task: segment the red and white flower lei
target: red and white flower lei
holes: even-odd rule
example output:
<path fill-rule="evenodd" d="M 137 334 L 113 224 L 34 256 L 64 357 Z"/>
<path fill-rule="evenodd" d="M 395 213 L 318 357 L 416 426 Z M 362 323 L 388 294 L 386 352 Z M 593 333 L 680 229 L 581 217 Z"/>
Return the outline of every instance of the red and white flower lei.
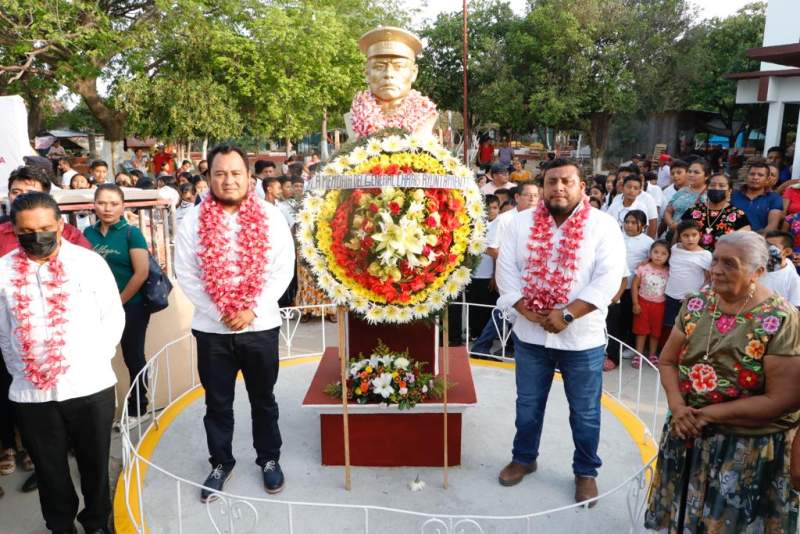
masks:
<path fill-rule="evenodd" d="M 50 390 L 56 383 L 58 378 L 68 370 L 62 350 L 65 344 L 66 306 L 68 295 L 65 289 L 65 279 L 63 265 L 57 256 L 47 262 L 51 278 L 43 283 L 46 290 L 44 297 L 47 305 L 47 315 L 46 319 L 47 337 L 44 343 L 43 354 L 34 352 L 35 341 L 32 335 L 32 313 L 30 309 L 32 298 L 23 291 L 28 284 L 31 267 L 25 252 L 19 248 L 14 259 L 15 276 L 12 283 L 16 291 L 14 313 L 17 324 L 15 332 L 21 351 L 21 359 L 25 366 L 24 370 L 26 378 L 39 390 Z"/>
<path fill-rule="evenodd" d="M 399 107 L 390 114 L 384 113 L 373 94 L 368 90 L 357 93 L 353 100 L 351 108 L 351 121 L 353 130 L 358 138 L 366 137 L 378 131 L 388 128 L 401 128 L 409 132 L 413 132 L 426 120 L 436 113 L 436 106 L 432 101 L 415 90 L 411 90 L 403 100 Z"/>
<path fill-rule="evenodd" d="M 551 270 L 548 264 L 554 249 L 554 219 L 542 201 L 534 212 L 528 248 L 530 252 L 523 280 L 527 283 L 523 290 L 523 297 L 527 308 L 539 312 L 552 310 L 558 305 L 567 304 L 569 294 L 578 264 L 578 253 L 584 234 L 584 227 L 592 208 L 585 195 L 578 211 L 568 218 L 561 227 L 562 234 L 556 255 L 556 268 Z"/>
<path fill-rule="evenodd" d="M 223 317 L 254 307 L 255 301 L 262 291 L 264 283 L 264 271 L 268 263 L 269 239 L 268 219 L 265 208 L 251 191 L 237 211 L 239 227 L 235 245 L 226 237 L 229 230 L 222 205 L 209 195 L 200 205 L 198 234 L 200 247 L 198 254 L 202 273 L 201 277 L 207 293 Z M 230 258 L 235 251 L 236 259 L 233 263 Z"/>

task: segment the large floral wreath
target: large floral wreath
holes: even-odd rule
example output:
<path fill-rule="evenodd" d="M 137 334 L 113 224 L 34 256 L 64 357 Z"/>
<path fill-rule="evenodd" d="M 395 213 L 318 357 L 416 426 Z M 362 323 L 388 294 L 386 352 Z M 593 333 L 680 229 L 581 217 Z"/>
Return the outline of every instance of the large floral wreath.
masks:
<path fill-rule="evenodd" d="M 350 189 L 331 189 L 322 194 L 312 194 L 305 199 L 303 210 L 298 215 L 300 252 L 317 279 L 319 285 L 334 303 L 346 305 L 373 323 L 404 323 L 427 317 L 441 309 L 459 294 L 470 281 L 471 269 L 484 249 L 486 228 L 484 203 L 470 172 L 440 144 L 436 138 L 385 132 L 362 141 L 326 166 L 321 177 L 366 176 L 375 186 Z M 464 179 L 464 188 L 393 187 L 381 185 L 388 177 L 414 176 L 421 181 L 452 177 Z"/>

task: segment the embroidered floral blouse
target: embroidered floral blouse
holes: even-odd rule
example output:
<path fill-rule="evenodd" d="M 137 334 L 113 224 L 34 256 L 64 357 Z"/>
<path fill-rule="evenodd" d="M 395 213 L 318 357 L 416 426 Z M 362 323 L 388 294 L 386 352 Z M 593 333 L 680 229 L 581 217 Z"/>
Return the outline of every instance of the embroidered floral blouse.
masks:
<path fill-rule="evenodd" d="M 764 394 L 765 380 L 763 357 L 767 355 L 793 357 L 800 354 L 800 317 L 797 310 L 775 293 L 759 305 L 743 313 L 738 317 L 721 313 L 717 308 L 717 296 L 707 287 L 700 292 L 691 295 L 684 301 L 676 321 L 676 327 L 682 329 L 687 338 L 679 354 L 679 386 L 687 405 L 698 408 L 711 404 L 730 401 L 743 397 Z M 766 426 L 758 428 L 720 426 L 720 430 L 727 433 L 747 435 L 763 435 L 783 431 L 795 426 L 800 419 L 800 411 L 784 416 Z M 707 347 L 711 347 L 708 358 L 704 358 Z"/>
<path fill-rule="evenodd" d="M 694 220 L 698 225 L 701 233 L 700 244 L 706 250 L 713 252 L 718 238 L 750 225 L 748 218 L 744 211 L 729 204 L 721 210 L 709 210 L 707 203 L 699 202 L 684 212 L 682 220 Z"/>

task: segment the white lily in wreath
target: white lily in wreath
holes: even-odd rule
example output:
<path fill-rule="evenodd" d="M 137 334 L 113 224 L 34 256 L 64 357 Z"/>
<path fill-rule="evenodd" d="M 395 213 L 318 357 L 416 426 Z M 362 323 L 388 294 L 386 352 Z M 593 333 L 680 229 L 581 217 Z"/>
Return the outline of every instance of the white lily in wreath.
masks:
<path fill-rule="evenodd" d="M 392 260 L 405 257 L 412 268 L 420 264 L 416 256 L 421 254 L 426 243 L 426 238 L 421 227 L 416 221 L 404 217 L 396 224 L 390 214 L 383 212 L 381 216 L 381 232 L 374 234 L 371 238 L 378 243 L 377 251 L 386 251 L 380 255 L 381 263 L 385 265 L 393 265 L 397 262 Z"/>
<path fill-rule="evenodd" d="M 394 392 L 392 385 L 392 378 L 391 374 L 387 373 L 383 373 L 378 377 L 372 380 L 372 382 L 375 394 L 379 394 L 385 399 L 389 398 Z"/>

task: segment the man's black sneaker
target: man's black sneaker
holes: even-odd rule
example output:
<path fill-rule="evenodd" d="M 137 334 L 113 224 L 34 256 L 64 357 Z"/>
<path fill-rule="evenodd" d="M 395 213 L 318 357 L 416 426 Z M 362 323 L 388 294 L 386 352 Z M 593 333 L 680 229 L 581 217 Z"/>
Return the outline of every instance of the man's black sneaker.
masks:
<path fill-rule="evenodd" d="M 284 487 L 285 481 L 284 475 L 278 462 L 270 459 L 263 467 L 263 479 L 266 491 L 270 494 L 276 494 L 282 491 Z"/>
<path fill-rule="evenodd" d="M 22 486 L 21 491 L 25 493 L 29 493 L 38 490 L 38 480 L 37 476 L 34 471 L 25 481 Z"/>
<path fill-rule="evenodd" d="M 221 492 L 223 489 L 226 482 L 230 479 L 232 472 L 232 468 L 227 469 L 220 464 L 215 467 L 203 483 L 204 488 L 201 491 L 201 499 L 203 503 L 214 501 L 217 497 L 216 493 Z"/>

